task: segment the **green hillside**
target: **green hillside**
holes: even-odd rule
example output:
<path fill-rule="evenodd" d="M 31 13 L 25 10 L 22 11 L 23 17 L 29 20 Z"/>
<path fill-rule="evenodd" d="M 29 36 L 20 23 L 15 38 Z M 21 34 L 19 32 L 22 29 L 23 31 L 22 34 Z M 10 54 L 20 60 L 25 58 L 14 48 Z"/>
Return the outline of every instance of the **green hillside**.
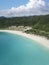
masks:
<path fill-rule="evenodd" d="M 25 32 L 29 33 L 33 33 L 43 35 L 45 35 L 49 37 L 49 15 L 42 15 L 38 16 L 34 16 L 22 17 L 14 17 L 8 18 L 4 17 L 0 17 L 0 29 L 5 28 L 12 26 L 31 26 L 32 28 L 33 29 Z"/>

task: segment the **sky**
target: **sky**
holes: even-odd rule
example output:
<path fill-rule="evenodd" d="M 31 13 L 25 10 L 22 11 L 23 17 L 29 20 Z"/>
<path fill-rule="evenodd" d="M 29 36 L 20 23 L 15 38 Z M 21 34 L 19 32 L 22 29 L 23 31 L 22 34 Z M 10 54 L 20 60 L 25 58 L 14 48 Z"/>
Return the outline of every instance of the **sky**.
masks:
<path fill-rule="evenodd" d="M 49 14 L 49 0 L 0 0 L 0 16 L 10 17 L 19 16 L 27 16 L 38 15 L 42 15 Z"/>

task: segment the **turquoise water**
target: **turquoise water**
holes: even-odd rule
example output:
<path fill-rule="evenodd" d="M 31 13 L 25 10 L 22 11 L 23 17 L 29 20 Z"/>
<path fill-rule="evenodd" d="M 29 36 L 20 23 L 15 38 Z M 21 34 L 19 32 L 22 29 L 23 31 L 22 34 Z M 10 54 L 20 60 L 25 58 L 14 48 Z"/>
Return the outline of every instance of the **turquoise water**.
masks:
<path fill-rule="evenodd" d="M 18 35 L 11 34 L 7 33 L 0 32 L 0 65 L 49 65 L 49 50 L 41 46 L 36 42 L 31 40 Z"/>

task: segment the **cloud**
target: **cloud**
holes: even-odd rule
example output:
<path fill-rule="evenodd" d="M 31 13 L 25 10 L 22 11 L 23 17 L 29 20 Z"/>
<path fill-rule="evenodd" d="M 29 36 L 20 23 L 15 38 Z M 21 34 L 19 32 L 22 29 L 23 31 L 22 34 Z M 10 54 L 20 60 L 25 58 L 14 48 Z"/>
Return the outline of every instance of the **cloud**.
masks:
<path fill-rule="evenodd" d="M 45 4 L 47 3 L 43 0 L 29 0 L 29 2 L 27 4 L 23 5 L 20 6 L 16 8 L 17 7 L 12 7 L 11 9 L 5 10 L 0 11 L 0 16 L 5 16 L 9 17 L 14 16 L 24 16 L 37 15 L 45 14 L 49 14 L 49 3 Z"/>

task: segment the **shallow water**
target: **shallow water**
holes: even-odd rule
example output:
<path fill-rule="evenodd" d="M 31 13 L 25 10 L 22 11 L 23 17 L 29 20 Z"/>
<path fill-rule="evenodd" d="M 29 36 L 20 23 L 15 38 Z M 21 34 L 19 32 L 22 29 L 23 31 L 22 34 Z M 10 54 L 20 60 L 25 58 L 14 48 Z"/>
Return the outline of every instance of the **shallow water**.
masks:
<path fill-rule="evenodd" d="M 1 32 L 0 33 L 0 65 L 49 65 L 49 50 L 43 47 L 36 42 L 26 38 L 18 35 L 12 34 Z"/>

